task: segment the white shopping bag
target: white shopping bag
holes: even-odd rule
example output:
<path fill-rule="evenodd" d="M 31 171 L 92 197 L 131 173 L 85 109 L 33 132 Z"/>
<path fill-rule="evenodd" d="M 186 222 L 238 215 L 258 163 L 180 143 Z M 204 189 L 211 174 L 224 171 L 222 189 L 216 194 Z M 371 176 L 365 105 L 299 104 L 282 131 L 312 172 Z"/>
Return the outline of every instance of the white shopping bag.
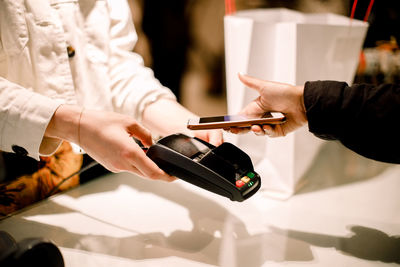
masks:
<path fill-rule="evenodd" d="M 286 9 L 261 9 L 241 11 L 234 14 L 225 16 L 224 23 L 228 114 L 236 114 L 248 103 L 257 97 L 257 92 L 247 88 L 238 80 L 237 73 L 242 72 L 261 79 L 282 82 L 297 85 L 303 84 L 307 81 L 320 80 L 334 80 L 345 81 L 351 85 L 357 67 L 359 56 L 368 26 L 366 22 L 352 20 L 343 16 L 332 14 L 306 14 Z M 262 190 L 265 194 L 279 198 L 286 198 L 292 195 L 300 184 L 303 176 L 313 163 L 315 156 L 323 142 L 309 133 L 306 126 L 295 133 L 291 133 L 282 138 L 272 138 L 258 137 L 251 134 L 227 137 L 229 140 L 247 152 L 255 163 L 255 169 L 263 178 Z"/>

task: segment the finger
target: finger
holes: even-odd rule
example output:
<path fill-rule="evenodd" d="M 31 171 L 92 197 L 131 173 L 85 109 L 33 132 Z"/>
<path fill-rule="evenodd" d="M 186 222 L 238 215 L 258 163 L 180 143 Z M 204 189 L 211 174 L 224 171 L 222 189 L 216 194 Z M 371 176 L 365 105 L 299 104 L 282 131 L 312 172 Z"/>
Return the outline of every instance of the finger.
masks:
<path fill-rule="evenodd" d="M 266 135 L 265 134 L 265 133 L 262 127 L 263 126 L 257 125 L 252 125 L 251 128 L 251 130 L 255 135 L 260 136 Z"/>
<path fill-rule="evenodd" d="M 275 127 L 275 131 L 278 135 L 280 137 L 287 135 L 286 134 L 284 130 L 284 126 L 279 124 L 280 125 L 276 125 Z"/>
<path fill-rule="evenodd" d="M 176 177 L 171 176 L 167 174 L 163 174 L 162 176 L 153 177 L 149 177 L 149 176 L 142 172 L 134 166 L 132 164 L 127 171 L 133 173 L 137 175 L 145 178 L 149 178 L 155 180 L 160 180 L 168 182 L 172 182 L 172 181 L 176 180 Z"/>
<path fill-rule="evenodd" d="M 263 128 L 267 136 L 268 135 L 270 137 L 280 137 L 285 136 L 285 133 L 283 129 L 282 125 L 264 125 Z"/>
<path fill-rule="evenodd" d="M 261 117 L 265 112 L 265 108 L 261 107 L 259 98 L 256 99 L 245 106 L 239 113 L 240 114 L 255 117 Z"/>
<path fill-rule="evenodd" d="M 274 134 L 274 130 L 273 126 L 269 125 L 263 125 L 263 130 L 267 136 L 272 137 Z"/>
<path fill-rule="evenodd" d="M 192 130 L 193 136 L 194 136 L 203 140 L 203 141 L 210 142 L 209 138 L 209 134 L 208 133 L 206 130 L 198 130 L 200 131 L 195 131 L 193 132 Z"/>
<path fill-rule="evenodd" d="M 249 132 L 250 130 L 250 128 L 248 127 L 231 127 L 229 131 L 234 134 L 244 134 Z"/>
<path fill-rule="evenodd" d="M 133 165 L 129 164 L 127 167 L 127 170 L 123 170 L 125 171 L 129 171 L 127 172 L 133 173 L 142 177 L 146 177 L 144 176 L 146 175 L 139 170 Z"/>
<path fill-rule="evenodd" d="M 256 90 L 261 94 L 262 89 L 267 87 L 270 88 L 279 89 L 283 84 L 270 81 L 267 81 L 263 80 L 247 75 L 239 73 L 238 75 L 240 80 L 242 81 L 242 83 L 248 87 Z"/>
<path fill-rule="evenodd" d="M 168 182 L 172 181 L 176 179 L 175 177 L 169 175 L 162 170 L 149 158 L 146 155 L 143 151 L 139 150 L 131 156 L 129 157 L 130 161 L 130 164 L 137 168 L 143 175 L 143 176 L 156 180 L 163 180 Z"/>
<path fill-rule="evenodd" d="M 263 80 L 247 75 L 239 73 L 238 76 L 242 83 L 246 85 L 247 87 L 252 88 L 256 90 L 260 93 L 262 89 L 267 87 L 271 89 L 279 89 L 279 90 L 283 87 L 281 86 L 286 86 L 287 84 L 270 81 L 267 81 Z"/>
<path fill-rule="evenodd" d="M 222 131 L 221 131 L 217 130 L 219 131 L 214 131 L 209 133 L 209 143 L 213 144 L 214 146 L 218 146 L 222 144 L 223 140 L 223 136 Z"/>
<path fill-rule="evenodd" d="M 259 93 L 262 87 L 262 80 L 257 79 L 253 77 L 239 73 L 238 76 L 241 82 L 248 87 L 257 90 Z"/>
<path fill-rule="evenodd" d="M 133 173 L 143 177 L 146 176 L 141 172 L 134 166 L 128 163 L 123 164 L 121 160 L 120 165 L 111 165 L 106 163 L 108 162 L 104 162 L 100 160 L 97 160 L 101 165 L 109 171 L 114 173 L 127 172 Z"/>
<path fill-rule="evenodd" d="M 135 123 L 130 124 L 127 129 L 130 135 L 138 139 L 142 142 L 143 145 L 148 147 L 152 145 L 153 144 L 152 139 L 151 132 L 141 125 L 139 123 L 135 122 Z"/>

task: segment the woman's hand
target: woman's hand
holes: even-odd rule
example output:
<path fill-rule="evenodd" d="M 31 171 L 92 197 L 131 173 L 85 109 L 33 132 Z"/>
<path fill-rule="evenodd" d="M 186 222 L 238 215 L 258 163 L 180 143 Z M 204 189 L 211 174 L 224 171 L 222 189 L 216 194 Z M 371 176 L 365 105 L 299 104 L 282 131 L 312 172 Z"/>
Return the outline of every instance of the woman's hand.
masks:
<path fill-rule="evenodd" d="M 57 110 L 49 124 L 45 136 L 63 139 L 80 145 L 89 155 L 106 168 L 113 172 L 120 172 L 125 171 L 134 173 L 144 177 L 156 180 L 173 181 L 175 178 L 167 174 L 158 167 L 142 150 L 135 142 L 132 137 L 139 139 L 146 146 L 150 146 L 152 143 L 151 133 L 131 117 L 125 115 L 109 112 L 86 110 L 81 114 L 81 108 L 73 106 L 61 105 Z"/>

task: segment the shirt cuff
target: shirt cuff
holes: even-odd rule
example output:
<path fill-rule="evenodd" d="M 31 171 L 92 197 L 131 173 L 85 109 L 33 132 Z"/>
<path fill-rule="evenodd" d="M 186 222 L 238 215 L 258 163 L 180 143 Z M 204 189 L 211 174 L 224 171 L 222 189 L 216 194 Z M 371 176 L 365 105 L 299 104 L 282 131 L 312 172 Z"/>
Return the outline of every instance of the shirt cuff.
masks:
<path fill-rule="evenodd" d="M 17 93 L 13 98 L 11 95 L 10 100 L 12 103 L 8 109 L 2 131 L 2 142 L 1 146 L 4 151 L 11 152 L 15 152 L 15 148 L 19 146 L 19 150 L 26 151 L 27 155 L 39 161 L 39 156 L 45 156 L 50 155 L 56 151 L 62 140 L 51 138 L 45 138 L 44 135 L 47 127 L 55 111 L 62 103 L 44 96 L 31 92 L 24 91 L 23 95 Z"/>
<path fill-rule="evenodd" d="M 304 102 L 308 123 L 309 131 L 320 138 L 327 139 L 337 139 L 337 136 L 340 135 L 341 115 L 341 106 L 344 88 L 348 85 L 344 82 L 330 81 L 314 81 L 312 82 L 306 82 L 304 88 Z"/>

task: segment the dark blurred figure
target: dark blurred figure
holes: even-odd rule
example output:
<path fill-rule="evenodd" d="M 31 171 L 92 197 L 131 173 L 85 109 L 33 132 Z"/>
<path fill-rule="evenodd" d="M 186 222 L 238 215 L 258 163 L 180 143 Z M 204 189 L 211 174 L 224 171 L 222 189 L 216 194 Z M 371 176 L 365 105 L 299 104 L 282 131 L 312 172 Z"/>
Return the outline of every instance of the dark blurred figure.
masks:
<path fill-rule="evenodd" d="M 400 1 L 382 0 L 375 1 L 368 19 L 369 27 L 364 44 L 363 54 L 361 55 L 359 67 L 355 79 L 355 83 L 370 83 L 374 84 L 389 83 L 400 83 L 400 52 L 398 44 L 400 37 L 400 8 Z M 363 20 L 367 10 L 370 1 L 358 1 L 354 17 L 357 19 Z M 350 9 L 353 1 L 349 1 Z"/>
<path fill-rule="evenodd" d="M 157 79 L 165 86 L 171 89 L 180 101 L 180 91 L 181 81 L 186 63 L 186 54 L 189 43 L 189 32 L 188 34 L 189 22 L 187 8 L 189 4 L 190 0 L 176 0 L 172 1 L 158 0 L 143 0 L 143 18 L 142 25 L 143 31 L 147 36 L 149 40 L 150 48 L 153 60 L 152 68 Z"/>
<path fill-rule="evenodd" d="M 367 34 L 365 42 L 364 47 L 373 47 L 377 46 L 377 41 L 390 41 L 392 36 L 398 41 L 400 37 L 400 1 L 386 0 L 373 1 L 374 3 L 371 12 L 369 16 L 368 21 L 370 25 Z M 358 1 L 357 6 L 354 17 L 357 19 L 363 20 L 367 10 L 370 1 Z M 350 5 L 352 5 L 354 1 L 350 1 Z"/>

